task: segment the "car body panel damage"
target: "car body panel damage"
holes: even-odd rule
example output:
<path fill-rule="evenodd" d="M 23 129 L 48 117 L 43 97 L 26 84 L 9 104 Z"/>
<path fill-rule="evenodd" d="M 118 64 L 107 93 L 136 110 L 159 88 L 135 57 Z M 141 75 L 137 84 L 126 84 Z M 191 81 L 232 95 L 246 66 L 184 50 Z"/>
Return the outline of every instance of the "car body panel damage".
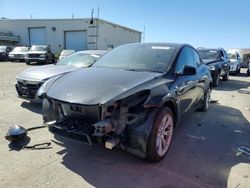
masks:
<path fill-rule="evenodd" d="M 70 136 L 76 136 L 90 144 L 97 142 L 104 143 L 106 148 L 111 149 L 117 146 L 130 152 L 138 156 L 155 162 L 163 159 L 167 152 L 172 139 L 173 132 L 173 128 L 179 121 L 180 117 L 184 117 L 188 111 L 207 105 L 206 101 L 209 101 L 210 92 L 207 92 L 212 81 L 210 72 L 207 66 L 201 63 L 197 66 L 195 61 L 191 62 L 187 61 L 187 52 L 192 56 L 199 57 L 198 53 L 190 45 L 148 43 L 150 44 L 130 44 L 121 46 L 107 53 L 88 69 L 83 69 L 72 72 L 50 82 L 45 90 L 47 91 L 43 103 L 43 118 L 45 123 L 49 124 L 50 130 L 53 131 L 57 130 Z M 187 64 L 192 62 L 194 66 Z M 189 49 L 183 52 L 183 49 Z"/>
<path fill-rule="evenodd" d="M 98 141 L 97 137 L 104 138 L 107 148 L 111 149 L 119 144 L 121 147 L 134 154 L 144 158 L 146 157 L 146 153 L 147 139 L 151 131 L 156 111 L 153 107 L 145 108 L 144 105 L 148 99 L 150 94 L 150 90 L 144 90 L 133 95 L 119 100 L 108 106 L 102 105 L 83 105 L 67 103 L 50 99 L 44 99 L 43 106 L 44 121 L 50 128 L 50 130 L 60 132 L 69 136 L 74 136 L 76 139 L 79 135 L 83 136 L 80 140 L 85 142 L 91 145 L 94 142 Z"/>

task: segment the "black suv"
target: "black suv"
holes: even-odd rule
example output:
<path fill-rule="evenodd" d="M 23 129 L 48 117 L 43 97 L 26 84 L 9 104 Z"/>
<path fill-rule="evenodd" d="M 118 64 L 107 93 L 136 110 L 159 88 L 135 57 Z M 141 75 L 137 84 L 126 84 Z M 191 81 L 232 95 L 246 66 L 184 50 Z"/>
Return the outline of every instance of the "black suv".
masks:
<path fill-rule="evenodd" d="M 213 81 L 213 86 L 216 87 L 219 85 L 220 77 L 222 77 L 224 81 L 227 81 L 229 78 L 230 64 L 230 60 L 228 59 L 226 51 L 222 48 L 213 49 L 203 48 L 198 48 L 197 50 L 204 63 L 208 66 L 209 66 Z"/>
<path fill-rule="evenodd" d="M 8 46 L 0 46 L 0 61 L 7 61 L 8 59 L 9 52 L 13 51 L 12 50 L 12 47 Z"/>
<path fill-rule="evenodd" d="M 37 62 L 46 64 L 53 63 L 54 63 L 55 59 L 54 53 L 51 50 L 48 46 L 40 45 L 32 45 L 28 52 L 26 53 L 25 57 L 25 61 L 28 66 L 31 62 Z"/>

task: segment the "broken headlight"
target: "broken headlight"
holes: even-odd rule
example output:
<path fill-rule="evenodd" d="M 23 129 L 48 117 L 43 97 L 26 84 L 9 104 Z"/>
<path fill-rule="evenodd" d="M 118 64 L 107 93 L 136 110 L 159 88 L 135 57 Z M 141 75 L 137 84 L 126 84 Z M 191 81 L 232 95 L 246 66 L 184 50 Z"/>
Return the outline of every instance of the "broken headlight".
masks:
<path fill-rule="evenodd" d="M 120 134 L 124 131 L 126 126 L 129 125 L 133 125 L 138 123 L 144 116 L 145 109 L 144 106 L 145 101 L 147 100 L 150 94 L 150 90 L 145 90 L 136 93 L 125 98 L 120 100 L 119 101 L 115 106 L 115 108 L 112 113 L 111 117 L 113 129 L 114 129 L 116 134 Z"/>

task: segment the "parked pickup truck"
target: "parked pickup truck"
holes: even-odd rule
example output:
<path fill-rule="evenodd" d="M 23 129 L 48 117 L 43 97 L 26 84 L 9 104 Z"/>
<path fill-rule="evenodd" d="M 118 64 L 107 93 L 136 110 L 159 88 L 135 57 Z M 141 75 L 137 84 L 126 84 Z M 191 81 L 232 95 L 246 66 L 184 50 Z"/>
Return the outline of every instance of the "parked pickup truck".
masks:
<path fill-rule="evenodd" d="M 45 64 L 54 63 L 55 59 L 55 55 L 54 54 L 48 46 L 40 45 L 34 45 L 32 46 L 31 46 L 30 50 L 26 53 L 25 57 L 25 61 L 28 66 L 31 62 L 37 62 Z"/>
<path fill-rule="evenodd" d="M 230 60 L 228 59 L 226 51 L 222 48 L 213 49 L 203 48 L 198 48 L 197 50 L 204 63 L 208 66 L 209 66 L 213 81 L 213 86 L 216 87 L 219 85 L 220 77 L 222 77 L 224 81 L 228 80 L 229 79 L 230 65 Z"/>

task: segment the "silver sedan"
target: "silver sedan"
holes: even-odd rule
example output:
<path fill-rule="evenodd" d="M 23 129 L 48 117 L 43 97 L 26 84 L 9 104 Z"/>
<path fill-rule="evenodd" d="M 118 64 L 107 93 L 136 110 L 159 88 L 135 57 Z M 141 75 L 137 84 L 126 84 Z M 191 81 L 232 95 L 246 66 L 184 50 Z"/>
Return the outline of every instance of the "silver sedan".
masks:
<path fill-rule="evenodd" d="M 41 66 L 33 68 L 28 69 L 23 71 L 16 76 L 16 90 L 19 97 L 24 98 L 29 100 L 32 99 L 37 98 L 37 92 L 41 85 L 46 81 L 51 78 L 55 76 L 61 75 L 69 72 L 77 70 L 81 68 L 85 68 L 89 67 L 100 57 L 106 53 L 106 51 L 98 50 L 88 50 L 84 51 L 80 51 L 73 54 L 64 58 L 56 64 L 50 65 Z"/>

